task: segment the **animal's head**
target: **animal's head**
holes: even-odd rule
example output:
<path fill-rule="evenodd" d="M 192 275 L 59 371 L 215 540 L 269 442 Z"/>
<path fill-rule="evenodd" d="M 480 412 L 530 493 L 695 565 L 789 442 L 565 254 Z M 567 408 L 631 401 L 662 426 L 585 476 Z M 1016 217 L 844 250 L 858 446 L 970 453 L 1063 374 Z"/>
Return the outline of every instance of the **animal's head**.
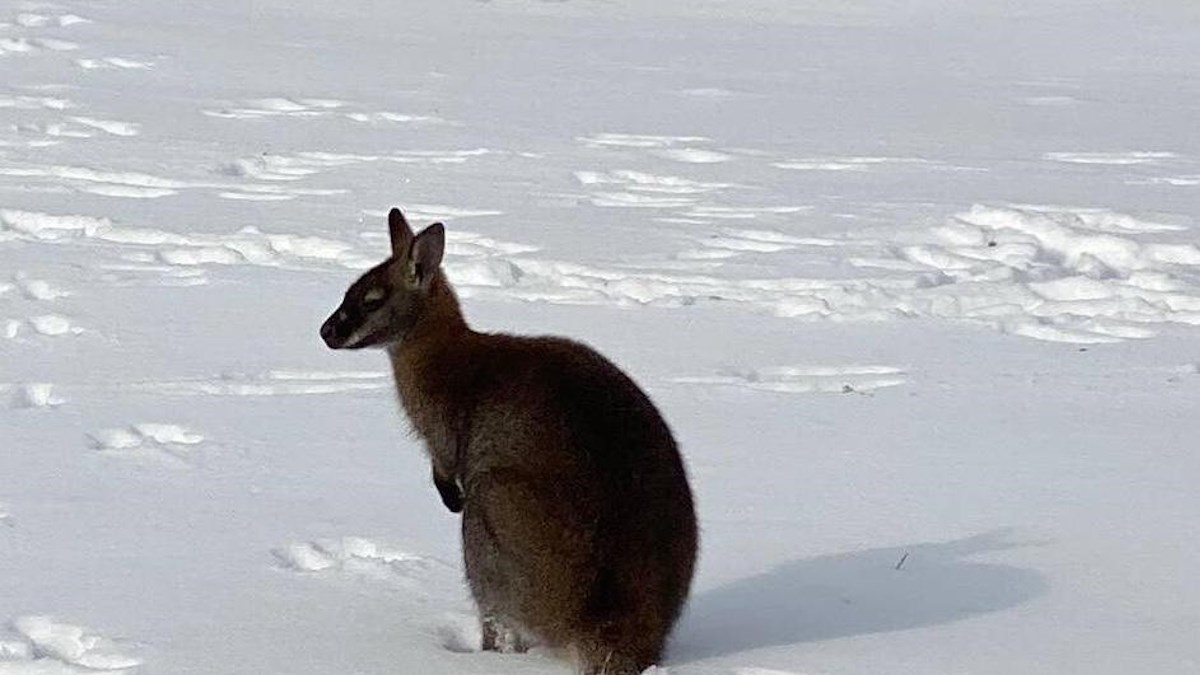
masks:
<path fill-rule="evenodd" d="M 365 273 L 348 288 L 341 304 L 322 325 L 319 335 L 331 349 L 357 349 L 369 347 L 385 347 L 403 340 L 437 299 L 432 293 L 444 252 L 444 226 L 440 223 L 434 223 L 415 235 L 400 210 L 393 207 L 389 214 L 388 222 L 392 253 L 388 259 Z"/>

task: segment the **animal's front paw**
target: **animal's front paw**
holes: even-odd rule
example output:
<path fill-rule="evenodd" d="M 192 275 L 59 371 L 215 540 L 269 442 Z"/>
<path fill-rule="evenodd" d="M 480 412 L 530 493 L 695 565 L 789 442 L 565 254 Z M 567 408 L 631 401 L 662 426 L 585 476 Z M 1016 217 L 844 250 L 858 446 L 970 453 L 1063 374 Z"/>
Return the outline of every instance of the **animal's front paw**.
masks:
<path fill-rule="evenodd" d="M 446 480 L 439 478 L 435 473 L 434 478 L 434 483 L 446 508 L 453 513 L 461 513 L 463 509 L 463 496 L 461 491 L 456 482 L 452 480 Z"/>
<path fill-rule="evenodd" d="M 447 509 L 453 513 L 461 513 L 463 510 L 463 499 L 460 492 L 456 490 L 452 492 L 442 492 L 441 494 L 442 500 Z"/>

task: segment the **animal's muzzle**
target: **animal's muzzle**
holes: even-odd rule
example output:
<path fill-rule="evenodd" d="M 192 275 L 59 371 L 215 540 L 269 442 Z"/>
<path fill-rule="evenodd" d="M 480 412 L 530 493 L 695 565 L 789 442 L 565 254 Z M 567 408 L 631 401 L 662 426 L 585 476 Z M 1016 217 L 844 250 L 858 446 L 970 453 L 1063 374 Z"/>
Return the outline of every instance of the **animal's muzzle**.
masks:
<path fill-rule="evenodd" d="M 339 320 L 338 314 L 336 313 L 329 317 L 322 325 L 320 329 L 320 336 L 328 347 L 332 349 L 338 349 L 343 346 L 348 335 L 343 326 L 343 322 Z"/>

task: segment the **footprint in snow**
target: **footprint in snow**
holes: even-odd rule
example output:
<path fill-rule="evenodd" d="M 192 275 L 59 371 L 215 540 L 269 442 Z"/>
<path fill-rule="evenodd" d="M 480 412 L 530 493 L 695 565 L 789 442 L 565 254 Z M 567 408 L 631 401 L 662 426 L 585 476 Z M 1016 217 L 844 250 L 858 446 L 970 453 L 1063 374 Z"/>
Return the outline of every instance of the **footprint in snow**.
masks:
<path fill-rule="evenodd" d="M 5 394 L 8 400 L 8 407 L 15 410 L 28 409 L 54 408 L 63 405 L 66 401 L 55 393 L 53 385 L 48 383 L 27 383 L 23 384 L 0 385 L 0 393 Z"/>
<path fill-rule="evenodd" d="M 29 324 L 35 332 L 41 335 L 54 337 L 71 334 L 76 335 L 82 334 L 84 330 L 73 324 L 71 319 L 65 316 L 54 314 L 48 314 L 29 318 Z"/>
<path fill-rule="evenodd" d="M 391 111 L 370 111 L 360 109 L 348 102 L 334 99 L 312 98 L 270 97 L 234 102 L 220 109 L 202 110 L 204 115 L 226 119 L 256 119 L 270 117 L 303 118 L 340 118 L 360 123 L 385 124 L 417 124 L 446 123 L 443 119 L 436 116 L 404 113 Z"/>
<path fill-rule="evenodd" d="M 598 133 L 590 136 L 580 137 L 576 139 L 591 148 L 613 150 L 640 151 L 655 157 L 690 164 L 708 164 L 726 162 L 736 158 L 731 154 L 704 147 L 712 142 L 710 138 L 699 136 L 681 136 L 609 133 Z"/>
<path fill-rule="evenodd" d="M 423 594 L 434 584 L 441 583 L 457 585 L 458 580 L 451 566 L 432 558 L 412 553 L 401 548 L 376 539 L 352 536 L 333 539 L 320 539 L 298 542 L 272 550 L 277 566 L 282 569 L 304 574 L 349 576 L 386 582 L 413 593 Z"/>
<path fill-rule="evenodd" d="M 616 208 L 673 209 L 688 207 L 697 204 L 702 199 L 740 186 L 730 183 L 704 182 L 677 176 L 661 175 L 629 170 L 619 170 L 610 172 L 578 171 L 574 174 L 577 181 L 586 188 L 594 191 L 587 197 L 594 206 Z"/>
<path fill-rule="evenodd" d="M 931 165 L 936 163 L 920 158 L 913 158 L 878 156 L 830 156 L 826 157 L 813 157 L 795 158 L 771 164 L 777 168 L 798 171 L 856 172 L 860 173 L 900 165 Z"/>
<path fill-rule="evenodd" d="M 1159 176 L 1143 178 L 1130 179 L 1124 182 L 1130 185 L 1150 185 L 1174 187 L 1193 187 L 1200 186 L 1200 174 L 1180 174 L 1171 176 Z"/>
<path fill-rule="evenodd" d="M 153 392 L 165 395 L 188 396 L 208 395 L 213 396 L 284 396 L 337 394 L 367 391 L 387 390 L 392 388 L 390 373 L 381 371 L 297 371 L 278 370 L 255 374 L 228 373 L 214 378 L 148 382 L 143 382 L 133 386 L 136 390 Z"/>
<path fill-rule="evenodd" d="M 49 180 L 59 187 L 105 196 L 145 198 L 155 198 L 174 195 L 180 190 L 207 186 L 137 172 L 98 170 L 87 167 L 64 165 L 29 165 L 0 168 L 0 175 Z M 89 122 L 88 128 L 96 130 L 100 127 L 107 127 L 106 133 L 119 133 L 116 135 L 130 135 L 136 132 L 136 127 L 130 124 L 82 117 Z M 71 132 L 59 130 L 60 134 L 81 137 L 92 137 L 91 131 Z"/>
<path fill-rule="evenodd" d="M 25 28 L 40 28 L 55 25 L 62 27 L 86 23 L 91 23 L 91 21 L 78 15 L 72 14 L 66 14 L 54 16 L 47 15 L 30 12 L 25 12 L 16 16 L 16 24 Z"/>
<path fill-rule="evenodd" d="M 0 639 L 0 673 L 7 673 L 37 675 L 41 674 L 70 675 L 101 672 L 116 673 L 128 673 L 141 664 L 143 659 L 133 654 L 130 646 L 122 641 L 113 640 L 96 633 L 85 627 L 60 621 L 48 616 L 21 616 L 12 622 L 12 628 L 20 637 L 16 639 Z"/>
<path fill-rule="evenodd" d="M 24 272 L 18 272 L 14 277 L 14 286 L 19 289 L 22 295 L 29 300 L 42 301 L 53 301 L 71 295 L 68 291 L 58 288 L 48 281 L 30 278 Z M 4 292 L 4 284 L 0 284 L 0 295 Z"/>
<path fill-rule="evenodd" d="M 1119 166 L 1157 164 L 1177 157 L 1176 153 L 1161 151 L 1131 151 L 1127 152 L 1048 152 L 1043 155 L 1043 159 L 1062 163 Z"/>
<path fill-rule="evenodd" d="M 73 51 L 79 49 L 79 45 L 70 41 L 47 38 L 25 38 L 0 38 L 0 56 L 11 54 L 29 55 L 45 51 L 59 52 L 64 51 Z"/>
<path fill-rule="evenodd" d="M 904 372 L 894 367 L 868 365 L 831 367 L 825 366 L 789 366 L 765 368 L 727 369 L 708 376 L 691 376 L 674 378 L 674 382 L 685 384 L 730 387 L 781 393 L 820 393 L 865 394 L 874 390 L 902 385 L 905 381 Z"/>
<path fill-rule="evenodd" d="M 155 67 L 155 62 L 123 57 L 104 57 L 95 59 L 89 58 L 75 60 L 77 66 L 86 70 L 148 70 Z"/>
<path fill-rule="evenodd" d="M 39 335 L 50 337 L 57 337 L 69 335 L 79 335 L 85 333 L 83 329 L 74 324 L 70 318 L 55 314 L 47 314 L 29 318 L 24 321 L 13 319 L 7 319 L 0 326 L 0 334 L 9 339 L 17 339 L 21 333 L 30 330 Z"/>
<path fill-rule="evenodd" d="M 104 429 L 88 434 L 91 447 L 103 455 L 133 459 L 145 459 L 171 465 L 192 466 L 197 448 L 206 440 L 204 436 L 179 425 L 155 423 L 142 423 L 125 427 Z"/>
<path fill-rule="evenodd" d="M 86 127 L 98 130 L 110 135 L 125 137 L 135 136 L 139 134 L 140 125 L 133 123 L 80 116 L 74 116 L 71 120 Z"/>
<path fill-rule="evenodd" d="M 795 237 L 777 231 L 764 229 L 746 229 L 726 228 L 707 237 L 695 238 L 700 248 L 681 251 L 676 257 L 685 260 L 717 260 L 731 258 L 747 254 L 763 254 L 780 253 L 805 248 L 822 250 L 845 246 L 846 242 L 833 239 L 808 237 Z M 707 217 L 713 217 L 710 211 Z"/>
<path fill-rule="evenodd" d="M 1018 99 L 1019 102 L 1025 105 L 1036 107 L 1064 107 L 1077 105 L 1080 101 L 1076 97 L 1065 95 L 1042 95 L 1040 96 L 1029 96 Z"/>
<path fill-rule="evenodd" d="M 0 97 L 0 109 L 37 110 L 56 110 L 60 111 L 75 107 L 73 102 L 66 99 L 51 97 L 21 95 L 12 97 Z"/>

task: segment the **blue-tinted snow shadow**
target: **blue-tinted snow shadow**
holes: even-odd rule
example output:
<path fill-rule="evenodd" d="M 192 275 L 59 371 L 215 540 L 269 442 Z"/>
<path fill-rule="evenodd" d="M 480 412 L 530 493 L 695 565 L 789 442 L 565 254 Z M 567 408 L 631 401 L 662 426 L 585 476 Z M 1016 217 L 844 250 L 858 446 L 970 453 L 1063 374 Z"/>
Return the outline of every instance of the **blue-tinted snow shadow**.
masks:
<path fill-rule="evenodd" d="M 676 630 L 669 661 L 681 663 L 761 648 L 938 625 L 1016 606 L 1044 593 L 1048 586 L 1041 573 L 1008 565 L 970 560 L 973 555 L 1028 545 L 1010 541 L 1006 529 L 948 542 L 866 550 L 793 561 L 762 574 L 739 580 L 695 595 Z M 895 566 L 907 554 L 901 569 Z"/>

